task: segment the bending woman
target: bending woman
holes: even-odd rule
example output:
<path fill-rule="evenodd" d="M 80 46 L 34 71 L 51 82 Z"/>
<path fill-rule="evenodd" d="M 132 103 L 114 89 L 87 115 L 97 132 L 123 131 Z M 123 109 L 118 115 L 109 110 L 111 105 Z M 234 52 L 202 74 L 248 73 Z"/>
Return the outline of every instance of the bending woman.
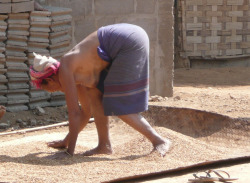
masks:
<path fill-rule="evenodd" d="M 69 119 L 69 132 L 63 140 L 48 143 L 48 146 L 55 148 L 68 148 L 64 154 L 73 155 L 78 135 L 78 134 L 87 124 L 92 114 L 97 128 L 99 142 L 97 147 L 84 153 L 84 155 L 89 156 L 95 154 L 112 154 L 112 148 L 109 135 L 109 129 L 108 116 L 117 116 L 126 123 L 145 136 L 152 144 L 154 148 L 163 156 L 166 154 L 170 146 L 170 141 L 161 137 L 139 113 L 148 109 L 148 92 L 149 88 L 148 84 L 149 70 L 149 40 L 145 31 L 139 26 L 128 24 L 116 24 L 102 27 L 88 36 L 62 57 L 60 63 L 52 58 L 38 55 L 35 56 L 34 64 L 30 71 L 32 82 L 38 87 L 50 92 L 61 91 L 65 93 Z M 79 108 L 79 101 L 81 105 Z"/>

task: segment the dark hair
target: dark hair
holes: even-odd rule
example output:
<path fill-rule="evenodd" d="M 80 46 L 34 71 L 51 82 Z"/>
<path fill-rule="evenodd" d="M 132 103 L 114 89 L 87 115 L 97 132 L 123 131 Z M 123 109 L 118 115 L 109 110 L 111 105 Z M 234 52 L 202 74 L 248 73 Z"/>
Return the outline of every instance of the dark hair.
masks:
<path fill-rule="evenodd" d="M 48 83 L 49 82 L 45 79 L 43 79 L 41 83 L 43 85 L 47 85 Z"/>

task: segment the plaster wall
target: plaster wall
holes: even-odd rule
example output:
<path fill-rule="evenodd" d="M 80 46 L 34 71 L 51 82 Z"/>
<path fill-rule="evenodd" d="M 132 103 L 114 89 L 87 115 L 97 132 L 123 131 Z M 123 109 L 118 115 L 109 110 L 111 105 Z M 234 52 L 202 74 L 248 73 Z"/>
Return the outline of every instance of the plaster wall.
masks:
<path fill-rule="evenodd" d="M 120 23 L 129 23 L 136 24 L 145 29 L 149 36 L 150 40 L 150 95 L 157 95 L 169 97 L 173 95 L 173 78 L 174 36 L 173 29 L 174 23 L 172 11 L 174 2 L 170 0 L 99 0 L 37 0 L 42 5 L 46 5 L 72 8 L 72 46 L 79 42 L 89 34 L 101 27 L 109 24 Z"/>

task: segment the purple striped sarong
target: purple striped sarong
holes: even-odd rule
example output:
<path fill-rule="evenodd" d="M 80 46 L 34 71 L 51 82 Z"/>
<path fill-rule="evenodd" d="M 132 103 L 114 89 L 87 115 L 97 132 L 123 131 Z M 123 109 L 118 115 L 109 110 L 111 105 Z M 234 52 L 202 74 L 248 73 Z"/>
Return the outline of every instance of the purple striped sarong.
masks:
<path fill-rule="evenodd" d="M 103 87 L 103 100 L 104 112 L 106 116 L 116 115 L 114 116 L 138 113 L 148 109 L 149 74 L 149 41 L 148 36 L 144 30 L 139 26 L 128 24 L 115 24 L 113 25 L 105 26 L 98 29 L 98 36 L 100 44 L 97 50 L 99 55 L 102 59 L 111 63 L 111 65 L 108 70 L 101 73 L 100 83 L 98 85 L 99 90 Z"/>

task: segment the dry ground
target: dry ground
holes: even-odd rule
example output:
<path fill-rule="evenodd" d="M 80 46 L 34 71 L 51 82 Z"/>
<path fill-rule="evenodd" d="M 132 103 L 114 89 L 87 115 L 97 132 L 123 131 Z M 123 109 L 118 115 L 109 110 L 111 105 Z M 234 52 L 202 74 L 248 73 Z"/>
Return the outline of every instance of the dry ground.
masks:
<path fill-rule="evenodd" d="M 86 128 L 79 136 L 75 157 L 62 160 L 53 159 L 57 150 L 52 149 L 47 147 L 45 143 L 53 140 L 62 139 L 67 132 L 67 127 L 63 127 L 54 129 L 22 134 L 4 136 L 0 136 L 0 181 L 11 182 L 97 182 L 108 181 L 116 178 L 166 170 L 194 164 L 206 161 L 228 158 L 245 155 L 250 155 L 249 127 L 250 109 L 250 68 L 227 68 L 225 69 L 179 69 L 175 71 L 174 92 L 174 96 L 170 98 L 159 98 L 159 101 L 150 103 L 158 106 L 177 107 L 177 112 L 183 108 L 197 109 L 203 111 L 226 115 L 220 117 L 224 123 L 217 121 L 219 128 L 214 131 L 207 133 L 204 128 L 198 135 L 192 135 L 190 131 L 186 132 L 185 129 L 189 127 L 187 123 L 181 127 L 185 134 L 162 125 L 157 125 L 157 121 L 161 120 L 164 121 L 164 116 L 158 116 L 159 119 L 150 121 L 161 135 L 173 141 L 173 147 L 170 153 L 164 158 L 160 157 L 155 153 L 151 153 L 152 147 L 150 143 L 143 137 L 132 129 L 117 119 L 111 119 L 111 138 L 114 150 L 114 155 L 98 155 L 91 157 L 83 157 L 81 153 L 93 147 L 97 144 L 97 138 L 94 123 L 89 124 Z M 4 122 L 9 121 L 16 129 L 18 125 L 15 120 L 20 119 L 27 121 L 31 119 L 36 119 L 40 125 L 66 120 L 66 107 L 60 107 L 58 108 L 45 108 L 45 114 L 38 116 L 31 111 L 27 111 L 18 113 L 7 113 L 0 122 Z M 224 167 L 232 176 L 240 178 L 237 182 L 242 183 L 250 178 L 247 173 L 250 167 L 249 164 L 246 164 L 233 167 Z M 191 174 L 178 177 L 172 177 L 160 181 L 171 182 L 187 182 L 187 178 L 192 178 Z M 204 124 L 211 114 L 207 115 L 203 112 Z M 185 115 L 183 116 L 175 119 L 185 120 Z M 202 127 L 207 125 L 200 124 Z"/>

